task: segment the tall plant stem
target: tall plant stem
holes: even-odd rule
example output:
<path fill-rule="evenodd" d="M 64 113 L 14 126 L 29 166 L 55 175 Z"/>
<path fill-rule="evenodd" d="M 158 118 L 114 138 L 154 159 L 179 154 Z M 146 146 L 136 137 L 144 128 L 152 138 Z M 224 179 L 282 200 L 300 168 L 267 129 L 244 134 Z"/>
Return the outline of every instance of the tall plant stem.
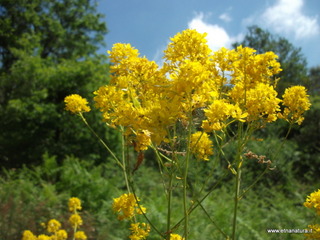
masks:
<path fill-rule="evenodd" d="M 190 146 L 191 137 L 192 127 L 192 114 L 190 114 L 189 118 L 188 131 L 187 142 L 188 140 L 187 147 L 187 152 L 185 160 L 185 165 L 183 175 L 183 197 L 184 217 L 184 239 L 187 240 L 188 240 L 189 230 L 189 209 L 187 205 L 187 187 L 188 183 L 187 182 L 189 167 L 189 162 L 191 153 Z"/>
<path fill-rule="evenodd" d="M 189 150 L 187 156 L 185 166 L 183 178 L 183 198 L 184 216 L 184 228 L 185 240 L 188 240 L 188 231 L 189 213 L 187 203 L 187 179 L 189 163 Z"/>
<path fill-rule="evenodd" d="M 172 190 L 172 178 L 173 176 L 171 172 L 170 174 L 168 187 L 167 202 L 167 231 L 167 235 L 166 239 L 169 240 L 170 240 L 171 224 L 171 206 Z"/>
<path fill-rule="evenodd" d="M 128 177 L 128 169 L 127 164 L 126 164 L 128 159 L 126 158 L 125 151 L 125 141 L 123 133 L 121 137 L 122 151 L 122 158 L 123 172 L 125 180 L 126 187 L 129 194 L 131 192 L 130 189 L 130 187 Z M 123 128 L 122 131 L 120 132 L 123 132 Z"/>
<path fill-rule="evenodd" d="M 91 127 L 88 123 L 86 119 L 84 117 L 82 113 L 79 113 L 79 115 L 85 124 L 94 135 L 99 141 L 107 150 L 111 155 L 119 166 L 120 166 L 122 170 L 126 170 L 125 169 L 124 167 L 120 161 L 112 151 L 107 145 L 100 137 Z"/>
<path fill-rule="evenodd" d="M 237 220 L 238 204 L 240 199 L 239 198 L 240 194 L 240 190 L 241 172 L 241 167 L 238 167 L 236 177 L 235 191 L 234 204 L 234 210 L 233 221 L 232 236 L 232 240 L 235 240 L 236 228 Z"/>
<path fill-rule="evenodd" d="M 132 186 L 131 184 L 133 194 L 136 202 L 142 214 L 145 218 L 146 220 L 150 225 L 158 234 L 162 239 L 164 236 L 165 235 L 161 233 L 155 226 L 152 222 L 147 216 L 145 212 L 143 210 L 141 205 L 140 205 L 138 197 L 136 195 L 135 187 L 133 183 Z"/>
<path fill-rule="evenodd" d="M 244 132 L 243 129 L 243 124 L 239 123 L 237 136 L 238 140 L 237 154 L 234 162 L 236 163 L 236 172 L 234 200 L 234 211 L 233 215 L 232 234 L 232 240 L 235 240 L 236 234 L 237 218 L 238 208 L 238 204 L 240 199 L 240 195 L 241 175 L 241 170 L 243 161 L 242 158 L 242 152 L 245 145 L 248 140 L 245 136 L 248 130 Z"/>

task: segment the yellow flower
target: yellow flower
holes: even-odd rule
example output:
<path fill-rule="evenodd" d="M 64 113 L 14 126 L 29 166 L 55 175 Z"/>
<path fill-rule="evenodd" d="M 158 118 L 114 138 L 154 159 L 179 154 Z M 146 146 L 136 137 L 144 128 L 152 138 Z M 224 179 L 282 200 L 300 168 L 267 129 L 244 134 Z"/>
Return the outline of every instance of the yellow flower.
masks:
<path fill-rule="evenodd" d="M 318 215 L 320 215 L 320 188 L 319 190 L 312 193 L 308 196 L 304 204 L 305 207 L 310 208 L 315 208 L 317 212 Z"/>
<path fill-rule="evenodd" d="M 27 230 L 26 229 L 23 233 L 22 240 L 37 240 L 37 238 L 31 231 Z"/>
<path fill-rule="evenodd" d="M 309 233 L 303 234 L 308 238 L 305 238 L 309 240 L 320 239 L 320 225 L 318 224 L 314 224 L 316 225 L 308 225 L 308 226 L 310 229 L 311 233 Z"/>
<path fill-rule="evenodd" d="M 281 70 L 280 65 L 277 61 L 278 56 L 272 52 L 268 52 L 263 54 L 256 54 L 256 50 L 248 47 L 237 46 L 237 50 L 233 51 L 232 62 L 232 68 L 230 68 L 231 74 L 231 84 L 235 85 L 242 84 L 246 90 L 250 89 L 255 87 L 258 83 L 271 84 L 272 76 L 280 72 Z"/>
<path fill-rule="evenodd" d="M 283 105 L 285 106 L 283 114 L 279 115 L 287 121 L 291 123 L 297 123 L 300 125 L 304 119 L 303 114 L 306 110 L 310 109 L 311 103 L 310 105 L 309 97 L 307 94 L 305 87 L 301 86 L 294 86 L 285 90 L 285 92 L 283 95 Z"/>
<path fill-rule="evenodd" d="M 81 216 L 77 214 L 72 214 L 69 219 L 69 221 L 74 228 L 75 228 L 83 224 L 83 222 Z"/>
<path fill-rule="evenodd" d="M 57 239 L 58 240 L 66 240 L 68 236 L 66 231 L 64 230 L 60 230 L 56 233 Z"/>
<path fill-rule="evenodd" d="M 149 235 L 150 229 L 150 228 L 149 224 L 143 223 L 132 223 L 130 228 L 131 232 L 131 235 L 128 237 L 132 240 L 140 240 L 147 239 L 145 238 Z"/>
<path fill-rule="evenodd" d="M 146 212 L 146 209 L 141 205 L 140 204 L 140 208 L 135 198 L 134 194 L 130 193 L 128 194 L 124 194 L 122 195 L 118 198 L 114 198 L 112 207 L 114 211 L 114 212 L 118 213 L 118 219 L 121 220 L 128 219 L 132 218 L 135 214 L 142 214 Z"/>
<path fill-rule="evenodd" d="M 181 235 L 171 233 L 170 236 L 170 240 L 183 240 L 185 239 L 180 236 Z"/>
<path fill-rule="evenodd" d="M 42 234 L 38 236 L 37 240 L 51 240 L 51 237 L 43 234 Z"/>
<path fill-rule="evenodd" d="M 89 112 L 90 110 L 90 108 L 86 99 L 77 94 L 73 94 L 66 97 L 65 97 L 64 101 L 66 105 L 65 109 L 75 114 L 81 113 L 84 112 Z"/>
<path fill-rule="evenodd" d="M 170 39 L 171 41 L 165 51 L 164 59 L 171 61 L 173 64 L 181 62 L 188 59 L 192 61 L 198 61 L 201 63 L 205 63 L 208 59 L 209 55 L 211 51 L 207 44 L 206 33 L 201 34 L 195 30 L 187 29 L 177 34 L 172 38 Z"/>
<path fill-rule="evenodd" d="M 258 83 L 255 87 L 247 91 L 246 95 L 245 104 L 246 111 L 248 114 L 247 120 L 252 121 L 262 119 L 268 122 L 272 122 L 277 120 L 277 114 L 280 110 L 279 104 L 281 100 L 276 97 L 277 93 L 272 86 L 262 83 Z"/>
<path fill-rule="evenodd" d="M 74 236 L 76 240 L 86 240 L 87 238 L 86 234 L 82 231 L 77 231 Z"/>
<path fill-rule="evenodd" d="M 61 227 L 61 223 L 58 221 L 54 219 L 51 219 L 48 223 L 47 227 L 47 231 L 50 233 L 56 233 Z"/>
<path fill-rule="evenodd" d="M 139 54 L 138 50 L 134 48 L 129 44 L 127 44 L 117 43 L 113 45 L 112 50 L 113 51 L 108 51 L 109 56 L 110 54 L 110 62 L 116 64 L 123 61 L 130 60 L 133 58 L 137 58 L 139 55 Z"/>
<path fill-rule="evenodd" d="M 200 132 L 200 131 L 191 135 L 191 141 L 190 145 L 191 151 L 198 159 L 206 160 L 206 161 L 210 159 L 208 157 L 213 154 L 213 144 L 206 132 Z"/>
<path fill-rule="evenodd" d="M 76 210 L 80 210 L 82 209 L 81 204 L 81 200 L 79 198 L 73 197 L 69 199 L 69 203 L 68 204 L 70 213 L 71 212 L 75 212 Z"/>
<path fill-rule="evenodd" d="M 149 145 L 151 144 L 150 132 L 146 130 L 142 131 L 139 131 L 136 135 L 135 142 L 136 140 L 135 149 L 136 151 L 140 151 L 147 150 Z"/>
<path fill-rule="evenodd" d="M 204 120 L 203 123 L 202 127 L 205 131 L 209 132 L 213 130 L 221 130 L 225 125 L 228 118 L 233 117 L 239 120 L 246 116 L 246 115 L 242 114 L 241 109 L 236 105 L 231 104 L 226 101 L 227 100 L 221 99 L 223 100 L 215 100 L 208 108 L 204 110 L 207 120 Z"/>

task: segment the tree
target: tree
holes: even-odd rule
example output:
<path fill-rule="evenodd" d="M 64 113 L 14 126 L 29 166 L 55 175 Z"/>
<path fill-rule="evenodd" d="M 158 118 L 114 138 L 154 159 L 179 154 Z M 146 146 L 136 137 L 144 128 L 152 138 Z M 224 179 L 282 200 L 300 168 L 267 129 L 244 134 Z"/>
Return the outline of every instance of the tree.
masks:
<path fill-rule="evenodd" d="M 92 92 L 108 81 L 108 65 L 105 57 L 96 55 L 96 51 L 102 43 L 107 30 L 101 14 L 96 13 L 96 4 L 88 0 L 36 0 L 32 1 L 20 0 L 15 1 L 7 0 L 1 0 L 0 11 L 0 57 L 1 61 L 0 70 L 0 156 L 1 166 L 12 167 L 18 167 L 26 163 L 38 163 L 45 152 L 55 155 L 61 160 L 65 155 L 73 155 L 84 158 L 93 157 L 92 153 L 101 154 L 95 158 L 102 159 L 107 156 L 97 142 L 81 123 L 64 111 L 63 99 L 66 95 L 77 93 L 88 98 L 92 98 Z M 104 127 L 98 126 L 98 114 L 90 114 L 89 121 L 93 120 L 99 132 L 103 136 L 110 133 L 106 131 Z"/>
<path fill-rule="evenodd" d="M 310 83 L 309 90 L 310 88 L 310 93 L 314 95 L 319 94 L 320 90 L 320 66 L 316 66 L 318 67 L 314 67 L 309 70 L 309 75 Z"/>
<path fill-rule="evenodd" d="M 269 31 L 263 30 L 257 26 L 248 26 L 248 32 L 245 36 L 242 42 L 233 44 L 234 47 L 241 45 L 253 48 L 259 53 L 263 53 L 268 51 L 272 51 L 276 53 L 279 57 L 279 61 L 283 70 L 278 76 L 281 79 L 278 83 L 277 89 L 280 94 L 284 93 L 284 89 L 290 86 L 295 85 L 300 85 L 309 86 L 309 79 L 307 73 L 307 63 L 306 59 L 301 52 L 301 49 L 295 47 L 285 38 L 273 35 Z"/>

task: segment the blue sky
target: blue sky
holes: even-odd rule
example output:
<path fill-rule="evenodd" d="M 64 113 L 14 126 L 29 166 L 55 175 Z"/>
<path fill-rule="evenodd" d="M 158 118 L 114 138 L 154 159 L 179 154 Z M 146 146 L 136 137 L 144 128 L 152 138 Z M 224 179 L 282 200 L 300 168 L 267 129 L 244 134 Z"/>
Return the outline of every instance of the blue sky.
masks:
<path fill-rule="evenodd" d="M 139 50 L 140 54 L 150 59 L 161 63 L 162 52 L 166 47 L 171 37 L 185 29 L 190 28 L 196 29 L 200 32 L 208 32 L 208 45 L 214 50 L 224 47 L 231 48 L 231 44 L 236 41 L 241 41 L 247 32 L 247 27 L 255 24 L 269 31 L 273 34 L 284 37 L 290 41 L 294 46 L 302 48 L 302 53 L 307 57 L 308 67 L 320 66 L 320 0 L 198 0 L 98 0 L 98 11 L 104 14 L 109 32 L 106 36 L 106 48 L 100 50 L 104 52 L 111 49 L 114 43 L 129 43 Z"/>

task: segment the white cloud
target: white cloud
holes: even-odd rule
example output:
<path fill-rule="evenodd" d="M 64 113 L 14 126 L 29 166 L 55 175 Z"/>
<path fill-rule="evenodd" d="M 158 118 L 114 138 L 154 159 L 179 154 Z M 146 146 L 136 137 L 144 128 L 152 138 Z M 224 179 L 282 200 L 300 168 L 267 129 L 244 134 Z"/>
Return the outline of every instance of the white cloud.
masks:
<path fill-rule="evenodd" d="M 231 44 L 241 39 L 242 37 L 243 36 L 232 37 L 227 33 L 225 29 L 220 26 L 216 24 L 211 24 L 204 21 L 204 14 L 202 13 L 198 13 L 188 24 L 188 28 L 192 29 L 196 29 L 198 32 L 202 33 L 206 32 L 207 34 L 207 39 L 209 47 L 214 51 L 219 49 L 222 47 L 231 48 Z"/>
<path fill-rule="evenodd" d="M 233 19 L 226 13 L 224 13 L 220 15 L 219 18 L 220 19 L 226 22 L 229 22 Z"/>
<path fill-rule="evenodd" d="M 319 25 L 317 21 L 317 17 L 310 17 L 305 15 L 302 11 L 303 4 L 303 0 L 277 0 L 277 2 L 272 6 L 266 9 L 260 18 L 262 24 L 272 28 L 275 32 L 285 34 L 293 34 L 298 39 L 310 37 L 319 34 L 320 30 Z"/>

